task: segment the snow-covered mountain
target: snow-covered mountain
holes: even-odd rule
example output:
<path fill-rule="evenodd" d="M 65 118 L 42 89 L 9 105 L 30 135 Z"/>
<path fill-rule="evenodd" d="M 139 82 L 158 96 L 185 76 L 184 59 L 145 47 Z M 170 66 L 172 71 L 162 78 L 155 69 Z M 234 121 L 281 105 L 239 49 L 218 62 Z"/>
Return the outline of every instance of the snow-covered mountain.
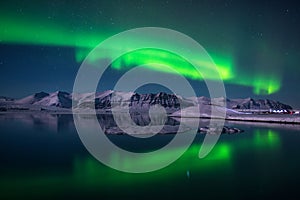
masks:
<path fill-rule="evenodd" d="M 1 96 L 0 97 L 0 102 L 10 102 L 15 100 L 12 98 Z"/>
<path fill-rule="evenodd" d="M 155 94 L 142 94 L 131 92 L 121 92 L 109 90 L 104 92 L 94 94 L 92 93 L 75 94 L 59 91 L 52 93 L 39 92 L 24 98 L 15 100 L 7 97 L 0 97 L 0 106 L 10 109 L 14 107 L 21 108 L 25 107 L 30 109 L 32 106 L 36 108 L 47 109 L 53 110 L 54 109 L 72 109 L 72 98 L 74 99 L 77 108 L 92 108 L 95 106 L 96 109 L 110 109 L 113 107 L 121 107 L 128 106 L 132 111 L 137 110 L 147 110 L 154 105 L 159 105 L 165 108 L 169 112 L 174 112 L 180 109 L 190 107 L 199 106 L 206 107 L 215 103 L 216 102 L 226 102 L 226 107 L 231 110 L 240 109 L 292 109 L 292 107 L 277 101 L 265 99 L 266 100 L 260 99 L 256 100 L 251 98 L 241 99 L 228 99 L 223 97 L 212 99 L 205 97 L 195 97 L 187 98 L 172 94 L 169 94 L 162 92 Z"/>
<path fill-rule="evenodd" d="M 290 106 L 277 101 L 266 99 L 260 99 L 256 100 L 251 98 L 247 98 L 245 99 L 227 99 L 226 104 L 227 102 L 228 107 L 232 108 L 233 109 L 285 109 L 290 110 L 293 108 Z"/>
<path fill-rule="evenodd" d="M 21 99 L 15 101 L 16 104 L 23 105 L 32 105 L 50 107 L 70 108 L 72 107 L 72 97 L 69 93 L 65 92 L 57 91 L 58 92 L 50 93 L 40 92 Z"/>
<path fill-rule="evenodd" d="M 165 108 L 169 112 L 175 111 L 185 107 L 191 106 L 195 105 L 195 102 L 191 100 L 177 95 L 164 93 L 162 92 L 155 94 L 149 93 L 151 94 L 142 94 L 130 92 L 107 91 L 102 93 L 96 93 L 94 99 L 95 97 L 95 109 L 110 109 L 113 107 L 118 107 L 122 108 L 129 107 L 131 111 L 140 110 L 148 110 L 151 106 L 155 105 L 159 105 Z M 93 94 L 81 94 L 73 96 L 76 102 L 76 107 L 81 108 L 91 108 L 94 104 L 92 96 Z"/>

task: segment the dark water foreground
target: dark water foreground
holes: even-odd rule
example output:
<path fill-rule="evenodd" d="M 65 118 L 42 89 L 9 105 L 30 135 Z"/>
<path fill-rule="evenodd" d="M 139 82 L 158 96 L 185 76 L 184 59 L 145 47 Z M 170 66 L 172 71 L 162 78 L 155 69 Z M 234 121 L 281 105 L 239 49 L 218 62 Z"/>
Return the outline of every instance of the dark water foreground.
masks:
<path fill-rule="evenodd" d="M 294 197 L 300 197 L 299 187 L 300 183 L 300 133 L 298 125 L 279 125 L 275 126 L 267 124 L 228 124 L 245 130 L 245 133 L 232 135 L 222 134 L 218 143 L 209 155 L 203 159 L 198 158 L 199 149 L 205 134 L 198 134 L 193 144 L 180 159 L 163 169 L 153 172 L 141 174 L 132 174 L 120 172 L 103 165 L 91 156 L 82 144 L 76 131 L 71 115 L 28 114 L 12 114 L 0 115 L 0 164 L 0 199 L 14 198 L 18 199 L 73 198 L 96 198 L 105 199 L 116 198 L 131 199 L 135 198 L 146 199 L 180 198 L 207 199 L 212 198 L 221 199 L 232 199 Z M 138 152 L 150 151 L 161 147 L 167 143 L 173 138 L 173 134 L 156 135 L 149 140 L 135 139 L 127 135 L 111 135 L 107 136 L 115 143 L 125 149 Z M 99 120 L 103 123 L 111 123 L 107 116 L 101 116 Z M 174 126 L 178 125 L 176 121 L 169 119 L 169 126 Z M 169 155 L 164 154 L 156 159 L 163 159 Z M 119 158 L 111 158 L 116 162 L 120 162 Z"/>

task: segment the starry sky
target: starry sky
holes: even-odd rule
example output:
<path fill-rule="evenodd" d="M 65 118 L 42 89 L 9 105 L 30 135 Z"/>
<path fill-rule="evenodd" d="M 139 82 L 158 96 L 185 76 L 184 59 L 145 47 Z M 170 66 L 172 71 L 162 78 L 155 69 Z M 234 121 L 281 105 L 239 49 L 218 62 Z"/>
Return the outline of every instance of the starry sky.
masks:
<path fill-rule="evenodd" d="M 203 46 L 216 62 L 220 60 L 226 60 L 230 64 L 229 68 L 232 75 L 228 80 L 224 80 L 227 97 L 232 98 L 267 98 L 281 101 L 300 109 L 300 82 L 299 78 L 300 70 L 300 4 L 295 1 L 242 1 L 238 0 L 216 1 L 209 0 L 203 1 L 189 0 L 183 1 L 179 0 L 171 1 L 139 0 L 85 1 L 49 0 L 41 1 L 21 1 L 11 0 L 0 2 L 0 95 L 18 98 L 40 91 L 52 92 L 58 90 L 71 92 L 76 74 L 87 52 L 100 42 L 113 35 L 129 29 L 141 27 L 162 27 L 179 31 L 191 37 Z M 107 73 L 100 90 L 112 89 L 114 83 L 124 72 L 111 69 Z M 200 80 L 188 79 L 200 95 L 208 96 L 204 83 Z M 163 89 L 154 85 L 143 88 L 143 92 Z"/>

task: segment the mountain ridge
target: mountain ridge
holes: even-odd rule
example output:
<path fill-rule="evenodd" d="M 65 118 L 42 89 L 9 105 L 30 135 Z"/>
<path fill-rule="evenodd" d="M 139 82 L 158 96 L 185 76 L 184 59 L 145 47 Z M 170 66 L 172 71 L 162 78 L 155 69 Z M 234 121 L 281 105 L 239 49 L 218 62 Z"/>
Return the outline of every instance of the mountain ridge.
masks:
<path fill-rule="evenodd" d="M 43 92 L 39 92 L 20 99 L 16 99 L 0 96 L 0 107 L 26 106 L 28 107 L 33 106 L 40 107 L 71 109 L 72 107 L 72 97 L 79 108 L 93 108 L 94 105 L 96 109 L 111 109 L 112 107 L 119 106 L 123 107 L 128 106 L 133 110 L 148 109 L 154 105 L 160 105 L 170 112 L 176 111 L 181 108 L 199 105 L 210 105 L 213 100 L 205 96 L 195 97 L 183 97 L 178 95 L 165 93 L 166 92 L 143 94 L 132 92 L 122 92 L 109 90 L 104 92 L 90 93 L 74 94 L 62 91 L 58 91 L 50 93 Z M 230 99 L 222 97 L 212 99 L 214 100 L 225 101 L 226 107 L 230 109 L 258 109 L 256 110 L 263 109 L 265 110 L 270 109 L 285 109 L 289 110 L 293 109 L 291 106 L 280 102 L 268 99 L 255 99 L 248 97 L 249 98 Z"/>

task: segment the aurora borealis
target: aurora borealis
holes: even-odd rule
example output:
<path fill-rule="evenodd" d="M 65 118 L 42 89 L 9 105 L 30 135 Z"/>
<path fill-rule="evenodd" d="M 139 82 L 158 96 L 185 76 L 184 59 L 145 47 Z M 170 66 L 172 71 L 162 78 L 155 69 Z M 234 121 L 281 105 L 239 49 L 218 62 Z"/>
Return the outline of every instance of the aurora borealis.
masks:
<path fill-rule="evenodd" d="M 116 1 L 32 1 L 28 2 L 14 0 L 0 2 L 0 45 L 1 51 L 0 64 L 2 71 L 0 78 L 0 94 L 5 96 L 18 97 L 41 90 L 51 91 L 58 90 L 71 90 L 75 75 L 82 61 L 92 48 L 110 36 L 129 29 L 148 26 L 169 28 L 183 33 L 194 39 L 204 47 L 213 59 L 225 84 L 227 95 L 231 98 L 254 96 L 260 98 L 269 98 L 283 101 L 295 107 L 300 107 L 299 99 L 300 95 L 294 92 L 300 89 L 298 77 L 300 70 L 298 66 L 300 55 L 300 12 L 298 3 L 286 1 L 243 1 L 219 1 L 215 2 L 207 1 Z M 190 81 L 200 95 L 207 96 L 202 78 L 193 71 L 193 67 L 178 55 L 154 49 L 146 49 L 126 54 L 113 62 L 111 72 L 107 73 L 110 78 L 106 78 L 103 90 L 111 89 L 112 82 L 132 66 L 150 63 L 165 64 L 176 69 Z M 195 59 L 209 75 L 210 66 L 206 63 L 201 62 L 201 57 L 193 55 Z M 165 73 L 169 73 L 154 65 L 150 65 L 146 69 Z M 116 50 L 124 44 L 116 44 L 112 49 Z M 138 38 L 132 38 L 132 43 L 138 42 Z M 293 94 L 297 98 L 290 98 Z M 169 45 L 176 45 L 175 42 Z M 214 80 L 213 76 L 209 78 Z"/>

